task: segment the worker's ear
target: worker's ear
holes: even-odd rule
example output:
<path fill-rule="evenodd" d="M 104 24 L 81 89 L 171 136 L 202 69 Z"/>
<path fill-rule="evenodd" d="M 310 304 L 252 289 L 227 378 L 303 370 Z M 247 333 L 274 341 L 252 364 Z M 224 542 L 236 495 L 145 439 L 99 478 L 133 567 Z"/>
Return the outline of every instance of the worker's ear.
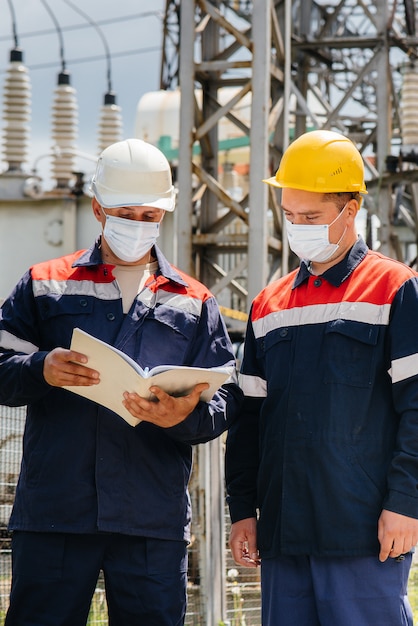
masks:
<path fill-rule="evenodd" d="M 358 214 L 359 206 L 358 202 L 354 199 L 352 199 L 347 203 L 346 208 L 346 214 L 354 219 L 357 215 Z"/>
<path fill-rule="evenodd" d="M 102 224 L 105 217 L 101 206 L 98 202 L 94 196 L 92 199 L 92 207 L 93 213 L 96 219 Z"/>

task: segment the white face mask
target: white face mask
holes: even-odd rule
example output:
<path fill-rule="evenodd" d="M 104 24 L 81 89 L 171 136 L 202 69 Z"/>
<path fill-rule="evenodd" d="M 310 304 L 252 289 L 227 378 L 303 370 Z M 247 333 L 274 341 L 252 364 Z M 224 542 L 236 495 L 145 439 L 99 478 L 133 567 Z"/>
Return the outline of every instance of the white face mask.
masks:
<path fill-rule="evenodd" d="M 106 221 L 103 230 L 103 235 L 107 243 L 115 255 L 120 259 L 127 262 L 133 262 L 137 261 L 145 256 L 155 243 L 159 235 L 160 222 L 148 222 L 133 220 L 106 215 Z"/>
<path fill-rule="evenodd" d="M 299 258 L 317 262 L 325 262 L 337 251 L 346 231 L 346 228 L 338 242 L 334 244 L 329 241 L 329 227 L 335 223 L 340 217 L 345 209 L 346 204 L 338 216 L 330 224 L 316 225 L 297 225 L 286 220 L 286 227 L 288 240 L 290 248 Z"/>

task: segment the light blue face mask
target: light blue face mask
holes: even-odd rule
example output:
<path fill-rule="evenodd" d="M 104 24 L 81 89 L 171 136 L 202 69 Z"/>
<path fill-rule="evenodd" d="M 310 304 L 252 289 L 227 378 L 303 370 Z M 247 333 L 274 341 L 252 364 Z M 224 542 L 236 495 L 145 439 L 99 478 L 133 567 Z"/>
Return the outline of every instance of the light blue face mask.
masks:
<path fill-rule="evenodd" d="M 290 249 L 300 258 L 316 262 L 325 262 L 335 254 L 346 232 L 346 228 L 337 243 L 331 243 L 329 240 L 329 228 L 340 218 L 346 207 L 346 204 L 338 216 L 330 224 L 312 225 L 300 225 L 294 224 L 286 220 L 286 229 Z"/>
<path fill-rule="evenodd" d="M 153 246 L 159 235 L 160 222 L 146 222 L 111 216 L 105 214 L 106 220 L 103 230 L 103 235 L 110 248 L 117 257 L 126 262 L 134 262 L 142 259 Z"/>

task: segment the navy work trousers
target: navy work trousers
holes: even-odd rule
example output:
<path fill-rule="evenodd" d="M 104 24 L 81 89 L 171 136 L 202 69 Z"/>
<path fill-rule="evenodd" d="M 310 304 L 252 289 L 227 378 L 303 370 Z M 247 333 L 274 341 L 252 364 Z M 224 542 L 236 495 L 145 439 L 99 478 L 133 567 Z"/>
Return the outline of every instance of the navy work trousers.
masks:
<path fill-rule="evenodd" d="M 262 626 L 412 626 L 413 622 L 411 609 L 407 597 L 407 584 L 412 555 L 408 553 L 403 560 L 389 559 L 382 564 L 377 557 L 322 558 L 305 556 L 286 556 L 270 559 L 263 559 L 261 567 L 262 601 Z"/>
<path fill-rule="evenodd" d="M 187 546 L 183 541 L 160 540 L 115 534 L 79 535 L 74 534 L 19 532 L 14 531 L 12 539 L 12 585 L 9 608 L 4 626 L 85 626 L 100 570 L 103 570 L 110 626 L 180 626 L 184 624 L 186 610 Z"/>

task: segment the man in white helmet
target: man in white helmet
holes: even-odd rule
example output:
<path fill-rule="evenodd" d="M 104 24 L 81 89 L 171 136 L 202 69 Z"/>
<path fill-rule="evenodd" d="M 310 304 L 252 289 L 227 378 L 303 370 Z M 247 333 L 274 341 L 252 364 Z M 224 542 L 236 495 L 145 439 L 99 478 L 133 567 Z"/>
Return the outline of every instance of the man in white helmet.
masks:
<path fill-rule="evenodd" d="M 123 404 L 140 423 L 134 428 L 111 411 L 62 387 L 98 384 L 100 373 L 89 368 L 86 356 L 69 349 L 73 329 L 77 327 L 125 352 L 143 368 L 164 364 L 208 367 L 235 365 L 233 350 L 214 298 L 202 284 L 172 266 L 155 245 L 165 211 L 174 211 L 174 195 L 169 164 L 159 149 L 135 138 L 110 145 L 100 156 L 92 186 L 92 211 L 102 226 L 102 234 L 90 249 L 32 266 L 2 306 L 0 318 L 0 404 L 27 407 L 22 466 L 11 519 L 13 559 L 13 575 L 7 626 L 85 626 L 100 569 L 104 572 L 109 619 L 112 626 L 177 626 L 183 624 L 186 610 L 187 543 L 190 538 L 190 503 L 187 487 L 192 465 L 192 446 L 218 437 L 233 421 L 241 402 L 241 392 L 232 377 L 207 404 L 199 399 L 207 384 L 198 384 L 186 397 L 171 397 L 158 387 L 151 387 L 157 401 L 153 403 L 126 390 Z"/>

